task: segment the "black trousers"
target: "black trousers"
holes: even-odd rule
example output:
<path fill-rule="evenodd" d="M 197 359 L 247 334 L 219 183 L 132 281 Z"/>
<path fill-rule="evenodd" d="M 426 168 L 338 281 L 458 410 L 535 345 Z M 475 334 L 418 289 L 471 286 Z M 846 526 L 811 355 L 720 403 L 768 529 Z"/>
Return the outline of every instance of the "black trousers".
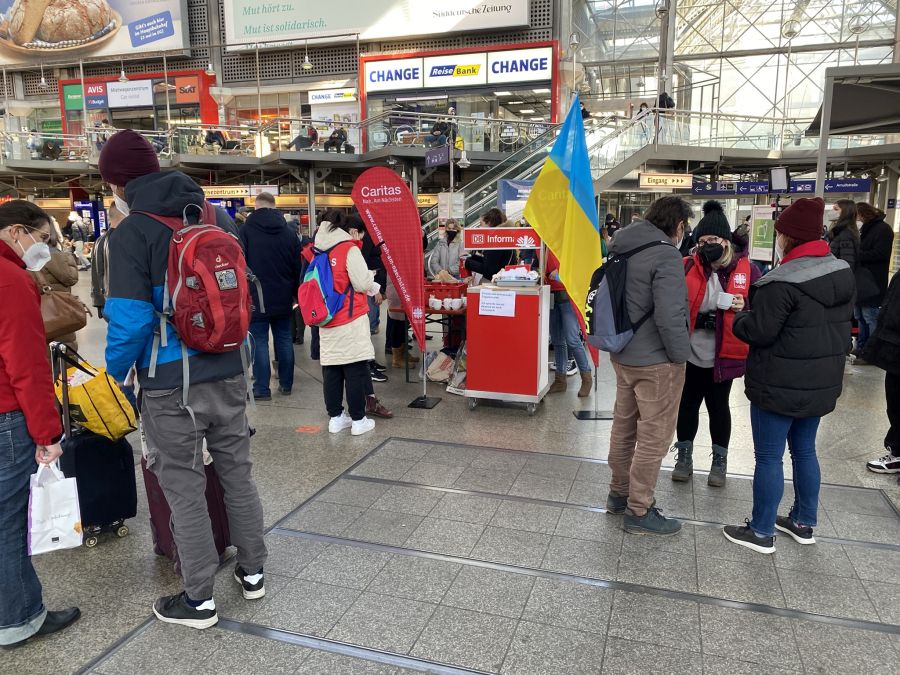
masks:
<path fill-rule="evenodd" d="M 731 417 L 729 401 L 733 379 L 718 383 L 714 382 L 714 368 L 699 368 L 688 361 L 686 368 L 685 379 L 677 423 L 677 441 L 693 441 L 698 430 L 700 405 L 705 401 L 709 419 L 710 434 L 713 444 L 728 449 L 731 431 Z"/>
<path fill-rule="evenodd" d="M 385 334 L 386 346 L 392 348 L 403 348 L 406 336 L 406 322 L 403 320 L 398 320 L 388 317 L 386 324 L 386 332 Z"/>
<path fill-rule="evenodd" d="M 324 395 L 326 408 L 330 417 L 337 417 L 342 414 L 344 394 L 346 391 L 347 406 L 349 414 L 354 421 L 361 420 L 365 415 L 366 397 L 371 387 L 371 374 L 368 360 L 349 364 L 330 366 L 322 366 Z"/>
<path fill-rule="evenodd" d="M 305 330 L 306 327 L 299 307 L 293 309 L 292 314 L 292 320 L 291 324 L 292 330 L 292 340 L 295 342 L 304 340 Z"/>
<path fill-rule="evenodd" d="M 887 372 L 885 378 L 885 388 L 887 411 L 890 427 L 886 435 L 884 443 L 894 456 L 900 456 L 900 375 Z"/>
<path fill-rule="evenodd" d="M 310 343 L 310 358 L 314 360 L 319 360 L 320 356 L 320 347 L 319 326 L 310 326 L 310 332 L 311 336 Z"/>

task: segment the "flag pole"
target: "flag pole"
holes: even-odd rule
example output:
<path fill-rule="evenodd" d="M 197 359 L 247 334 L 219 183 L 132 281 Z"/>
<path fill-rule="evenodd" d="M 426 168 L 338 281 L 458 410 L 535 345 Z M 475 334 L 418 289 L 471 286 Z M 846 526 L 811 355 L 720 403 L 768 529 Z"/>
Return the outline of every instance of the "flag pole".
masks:
<path fill-rule="evenodd" d="M 599 404 L 598 388 L 599 382 L 599 366 L 595 365 L 593 378 L 594 382 L 594 390 L 593 394 L 594 404 L 593 410 L 579 410 L 573 411 L 573 415 L 580 421 L 613 420 L 613 411 L 599 411 Z"/>
<path fill-rule="evenodd" d="M 425 409 L 429 410 L 435 407 L 443 399 L 440 397 L 428 397 L 427 392 L 427 388 L 426 363 L 424 351 L 422 353 L 422 373 L 421 377 L 422 387 L 422 395 L 415 398 L 407 407 L 417 409 Z M 409 347 L 408 342 L 404 346 L 405 357 L 408 363 L 408 355 Z M 409 325 L 408 320 L 404 318 L 405 325 Z M 407 335 L 405 330 L 405 336 Z"/>

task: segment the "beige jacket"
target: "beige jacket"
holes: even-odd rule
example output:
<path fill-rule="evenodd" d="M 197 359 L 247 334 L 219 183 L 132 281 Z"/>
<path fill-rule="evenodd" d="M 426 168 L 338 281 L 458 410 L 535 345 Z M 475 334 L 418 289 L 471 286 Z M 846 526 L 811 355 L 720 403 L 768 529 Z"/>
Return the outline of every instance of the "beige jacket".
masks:
<path fill-rule="evenodd" d="M 320 330 L 320 362 L 322 366 L 344 365 L 374 359 L 375 355 L 370 333 L 368 316 L 364 314 L 349 323 L 334 327 L 323 326 Z M 373 287 L 377 285 L 374 280 L 374 272 L 369 270 L 359 248 L 353 246 L 347 254 L 347 270 L 351 284 L 356 291 L 366 293 Z M 341 242 L 350 240 L 350 236 L 340 228 L 329 232 L 330 223 L 323 221 L 315 237 L 315 247 L 320 250 L 326 250 Z"/>

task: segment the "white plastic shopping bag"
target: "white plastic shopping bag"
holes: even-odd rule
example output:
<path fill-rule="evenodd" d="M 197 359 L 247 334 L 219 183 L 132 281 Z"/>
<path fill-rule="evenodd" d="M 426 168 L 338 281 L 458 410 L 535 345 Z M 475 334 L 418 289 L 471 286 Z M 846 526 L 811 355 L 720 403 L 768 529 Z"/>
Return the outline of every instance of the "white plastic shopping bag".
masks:
<path fill-rule="evenodd" d="M 36 473 L 31 476 L 30 483 L 28 546 L 28 555 L 35 555 L 63 549 L 77 547 L 82 544 L 83 535 L 76 482 L 75 478 L 66 478 L 56 463 L 48 465 L 41 464 Z"/>

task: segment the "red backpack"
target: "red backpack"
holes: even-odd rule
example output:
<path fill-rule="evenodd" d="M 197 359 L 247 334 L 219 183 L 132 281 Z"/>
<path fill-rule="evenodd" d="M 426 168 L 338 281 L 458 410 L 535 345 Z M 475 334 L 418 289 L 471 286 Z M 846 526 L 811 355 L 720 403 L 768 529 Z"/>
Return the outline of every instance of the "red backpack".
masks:
<path fill-rule="evenodd" d="M 160 317 L 160 342 L 165 346 L 166 335 L 165 322 L 170 321 L 183 344 L 200 352 L 223 353 L 238 350 L 246 339 L 252 314 L 252 305 L 246 261 L 238 238 L 217 226 L 215 207 L 205 201 L 202 208 L 197 205 L 187 205 L 184 218 L 159 216 L 151 213 L 139 212 L 163 224 L 174 232 L 170 244 L 162 310 Z M 192 207 L 202 213 L 197 223 L 190 223 L 186 215 Z"/>

